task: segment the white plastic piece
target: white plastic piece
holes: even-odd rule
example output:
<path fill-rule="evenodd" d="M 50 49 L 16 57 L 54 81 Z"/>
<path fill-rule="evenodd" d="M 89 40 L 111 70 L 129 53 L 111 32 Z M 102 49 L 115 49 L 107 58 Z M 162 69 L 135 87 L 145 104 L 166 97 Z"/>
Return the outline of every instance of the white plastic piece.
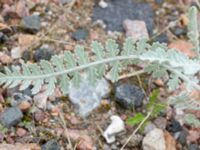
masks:
<path fill-rule="evenodd" d="M 111 117 L 111 121 L 112 121 L 111 123 L 107 128 L 103 134 L 104 138 L 105 138 L 107 143 L 111 143 L 115 142 L 115 138 L 116 134 L 124 130 L 125 130 L 125 126 L 123 120 L 118 116 L 114 115 L 112 116 Z"/>
<path fill-rule="evenodd" d="M 104 0 L 100 0 L 99 5 L 101 8 L 105 8 L 108 7 L 108 2 L 107 4 Z"/>

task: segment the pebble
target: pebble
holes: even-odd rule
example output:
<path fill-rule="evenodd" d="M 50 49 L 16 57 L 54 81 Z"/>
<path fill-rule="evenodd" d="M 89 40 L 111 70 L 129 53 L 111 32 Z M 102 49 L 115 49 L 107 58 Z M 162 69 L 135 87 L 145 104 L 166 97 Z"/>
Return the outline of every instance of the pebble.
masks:
<path fill-rule="evenodd" d="M 178 142 L 183 146 L 185 146 L 187 141 L 186 136 L 187 138 L 188 133 L 187 132 L 183 130 L 184 131 L 181 131 L 177 139 Z"/>
<path fill-rule="evenodd" d="M 144 133 L 147 134 L 151 131 L 157 127 L 152 123 L 150 122 L 145 126 L 144 131 Z"/>
<path fill-rule="evenodd" d="M 86 40 L 88 36 L 88 34 L 89 34 L 87 30 L 82 28 L 77 29 L 72 35 L 72 38 L 78 41 L 82 40 Z"/>
<path fill-rule="evenodd" d="M 182 130 L 182 128 L 179 122 L 174 119 L 172 119 L 167 125 L 166 129 L 170 132 L 175 133 Z"/>
<path fill-rule="evenodd" d="M 104 8 L 108 7 L 108 3 L 107 3 L 103 0 L 99 0 L 101 1 L 97 4 L 102 8 Z"/>
<path fill-rule="evenodd" d="M 159 128 L 163 130 L 166 128 L 167 124 L 167 120 L 166 119 L 162 117 L 159 117 L 154 120 L 154 124 Z"/>
<path fill-rule="evenodd" d="M 11 57 L 14 59 L 18 59 L 22 57 L 22 49 L 21 51 L 20 47 L 15 47 L 11 49 Z"/>
<path fill-rule="evenodd" d="M 86 79 L 83 79 L 79 86 L 79 88 L 76 88 L 72 86 L 70 86 L 69 95 L 71 102 L 76 106 L 74 107 L 78 109 L 76 111 L 83 117 L 84 117 L 88 116 L 91 111 L 96 108 L 100 105 L 100 101 L 109 94 L 110 90 L 110 87 L 108 82 L 104 79 L 97 81 L 95 87 L 90 84 Z"/>
<path fill-rule="evenodd" d="M 0 42 L 1 44 L 7 41 L 8 39 L 8 37 L 4 34 L 1 32 L 0 33 Z"/>
<path fill-rule="evenodd" d="M 0 123 L 1 123 L 5 126 L 9 128 L 19 123 L 21 120 L 23 116 L 22 112 L 21 111 L 18 107 L 9 107 L 11 108 L 7 108 L 2 114 L 1 112 L 0 119 Z"/>
<path fill-rule="evenodd" d="M 145 95 L 144 94 L 143 90 L 139 87 L 135 85 L 129 84 L 120 84 L 116 86 L 116 90 L 115 94 L 116 102 L 118 102 L 122 107 L 127 108 L 137 108 L 142 106 L 142 103 Z"/>
<path fill-rule="evenodd" d="M 142 142 L 143 136 L 139 134 L 137 134 L 133 136 L 130 140 L 127 145 L 127 147 L 135 147 L 140 146 L 141 142 Z M 124 139 L 120 139 L 122 140 L 120 141 L 122 145 L 128 140 L 126 138 L 122 138 Z"/>
<path fill-rule="evenodd" d="M 154 128 L 156 129 L 154 129 L 147 134 L 144 138 L 142 144 L 143 150 L 166 150 L 165 140 L 163 131 L 160 129 Z"/>
<path fill-rule="evenodd" d="M 30 110 L 28 109 L 32 106 L 31 105 L 28 101 L 24 101 L 20 103 L 18 107 L 23 111 L 25 111 Z"/>
<path fill-rule="evenodd" d="M 38 62 L 41 60 L 50 60 L 51 58 L 54 54 L 53 50 L 47 45 L 44 45 L 42 46 L 35 51 L 34 55 L 34 59 L 37 63 Z"/>
<path fill-rule="evenodd" d="M 185 28 L 178 27 L 174 27 L 176 28 L 172 29 L 172 32 L 178 37 L 180 37 L 187 34 L 187 32 Z"/>
<path fill-rule="evenodd" d="M 188 150 L 200 150 L 199 146 L 196 144 L 191 144 L 188 146 Z"/>
<path fill-rule="evenodd" d="M 32 15 L 30 16 L 26 16 L 22 18 L 21 24 L 24 29 L 31 33 L 35 33 L 39 31 L 40 29 L 40 17 L 37 15 Z"/>
<path fill-rule="evenodd" d="M 14 92 L 13 97 L 11 101 L 11 105 L 14 106 L 20 105 L 20 103 L 22 103 L 24 101 L 31 101 L 32 100 L 29 96 L 22 94 L 24 93 L 17 93 L 19 92 L 15 93 Z"/>
<path fill-rule="evenodd" d="M 192 50 L 193 46 L 191 43 L 183 40 L 178 40 L 174 42 L 168 45 L 170 46 L 167 47 L 171 48 L 176 49 L 188 56 L 189 58 L 193 58 L 198 55 Z"/>
<path fill-rule="evenodd" d="M 26 62 L 30 60 L 31 60 L 31 52 L 29 50 L 25 50 L 22 54 L 22 59 Z"/>
<path fill-rule="evenodd" d="M 122 24 L 124 20 L 128 19 L 133 20 L 140 20 L 145 21 L 148 31 L 150 34 L 150 36 L 153 32 L 154 25 L 153 20 L 153 16 L 154 16 L 152 7 L 147 3 L 141 2 L 134 2 L 131 0 L 113 0 L 107 2 L 108 6 L 106 8 L 102 8 L 98 5 L 95 6 L 93 10 L 92 19 L 93 21 L 102 20 L 106 25 L 106 30 L 109 31 L 115 31 L 122 32 L 123 30 Z"/>
<path fill-rule="evenodd" d="M 164 43 L 168 43 L 169 41 L 168 36 L 164 33 L 163 33 L 159 35 L 154 39 L 155 42 Z"/>
<path fill-rule="evenodd" d="M 149 39 L 149 35 L 147 30 L 146 25 L 144 21 L 137 20 L 133 20 L 125 19 L 127 20 L 123 21 L 123 27 L 125 30 L 127 38 L 128 37 L 132 37 L 134 40 Z"/>
<path fill-rule="evenodd" d="M 60 146 L 59 145 L 56 140 L 51 140 L 49 141 L 43 145 L 41 146 L 41 150 L 61 150 Z"/>
<path fill-rule="evenodd" d="M 36 121 L 40 122 L 44 120 L 45 120 L 46 116 L 44 112 L 39 110 L 34 113 L 34 117 Z"/>
<path fill-rule="evenodd" d="M 18 128 L 16 132 L 17 136 L 22 137 L 25 135 L 26 135 L 27 131 L 26 130 L 22 128 Z"/>

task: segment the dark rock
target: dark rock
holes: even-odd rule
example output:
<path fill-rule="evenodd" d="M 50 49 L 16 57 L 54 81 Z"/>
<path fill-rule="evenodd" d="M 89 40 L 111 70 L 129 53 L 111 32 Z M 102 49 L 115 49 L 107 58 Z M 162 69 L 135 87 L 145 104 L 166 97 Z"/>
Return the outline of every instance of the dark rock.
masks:
<path fill-rule="evenodd" d="M 172 32 L 178 37 L 182 36 L 187 34 L 187 32 L 185 28 L 178 27 L 174 27 L 176 28 L 172 29 Z"/>
<path fill-rule="evenodd" d="M 182 128 L 179 122 L 174 119 L 172 119 L 167 125 L 166 129 L 170 132 L 174 133 L 182 130 Z"/>
<path fill-rule="evenodd" d="M 164 1 L 165 0 L 155 0 L 155 3 L 161 5 Z"/>
<path fill-rule="evenodd" d="M 79 40 L 85 40 L 88 36 L 88 31 L 85 29 L 79 28 L 81 29 L 77 29 L 72 35 L 72 38 L 78 41 Z"/>
<path fill-rule="evenodd" d="M 3 43 L 7 41 L 8 39 L 8 37 L 4 34 L 1 32 L 0 33 L 0 43 Z"/>
<path fill-rule="evenodd" d="M 177 139 L 178 142 L 183 146 L 185 146 L 187 141 L 186 136 L 187 138 L 188 133 L 187 132 L 183 130 L 184 131 L 181 131 Z"/>
<path fill-rule="evenodd" d="M 7 108 L 2 114 L 1 112 L 0 119 L 0 123 L 9 128 L 15 125 L 20 122 L 23 116 L 22 112 L 21 111 L 18 107 L 10 107 L 12 108 Z"/>
<path fill-rule="evenodd" d="M 56 142 L 58 141 L 52 140 L 49 141 L 43 145 L 41 147 L 42 150 L 60 150 L 61 149 L 58 143 Z"/>
<path fill-rule="evenodd" d="M 26 62 L 29 60 L 31 60 L 31 52 L 29 50 L 25 50 L 22 55 L 22 59 Z"/>
<path fill-rule="evenodd" d="M 188 150 L 200 150 L 199 146 L 196 144 L 191 144 L 188 146 Z"/>
<path fill-rule="evenodd" d="M 122 85 L 117 85 L 116 88 L 116 92 L 115 97 L 117 102 L 120 104 L 125 108 L 134 108 L 132 107 L 136 108 L 142 106 L 142 102 L 144 98 L 144 93 L 142 89 L 134 85 L 128 84 L 120 84 Z"/>
<path fill-rule="evenodd" d="M 44 60 L 50 60 L 52 56 L 53 54 L 54 56 L 54 53 L 52 49 L 45 45 L 41 47 L 35 51 L 34 55 L 34 59 L 37 63 L 38 62 L 43 59 Z"/>
<path fill-rule="evenodd" d="M 156 39 L 153 41 L 157 42 L 155 41 L 162 43 L 168 43 L 169 42 L 168 38 L 166 34 L 163 33 L 159 35 L 155 38 Z"/>
<path fill-rule="evenodd" d="M 29 32 L 32 33 L 38 32 L 40 29 L 40 17 L 37 15 L 33 15 L 31 16 L 27 16 L 23 17 L 22 21 L 21 22 L 22 27 Z"/>
<path fill-rule="evenodd" d="M 112 0 L 108 2 L 108 7 L 104 8 L 99 7 L 101 6 L 96 5 L 93 10 L 93 14 L 92 19 L 93 21 L 102 20 L 107 26 L 106 30 L 107 29 L 109 31 L 119 31 L 119 32 L 123 31 L 123 29 L 122 25 L 123 21 L 127 19 L 134 20 L 141 20 L 145 21 L 149 33 L 152 34 L 154 25 L 153 20 L 153 11 L 150 5 L 146 3 L 142 2 L 138 3 L 139 2 L 134 2 L 131 0 Z"/>

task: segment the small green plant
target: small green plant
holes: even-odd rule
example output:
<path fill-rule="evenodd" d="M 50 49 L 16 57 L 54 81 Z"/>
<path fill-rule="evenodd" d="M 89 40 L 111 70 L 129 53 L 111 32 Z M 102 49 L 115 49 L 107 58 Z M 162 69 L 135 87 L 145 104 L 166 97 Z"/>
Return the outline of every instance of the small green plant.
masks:
<path fill-rule="evenodd" d="M 147 123 L 148 119 L 156 118 L 166 107 L 166 104 L 162 103 L 157 99 L 159 92 L 158 90 L 154 90 L 151 95 L 148 103 L 146 106 L 146 109 L 149 114 L 150 111 L 150 115 L 146 121 Z M 129 125 L 134 126 L 140 123 L 144 120 L 146 115 L 144 115 L 140 113 L 136 113 L 134 117 L 131 117 L 127 119 L 126 123 Z"/>

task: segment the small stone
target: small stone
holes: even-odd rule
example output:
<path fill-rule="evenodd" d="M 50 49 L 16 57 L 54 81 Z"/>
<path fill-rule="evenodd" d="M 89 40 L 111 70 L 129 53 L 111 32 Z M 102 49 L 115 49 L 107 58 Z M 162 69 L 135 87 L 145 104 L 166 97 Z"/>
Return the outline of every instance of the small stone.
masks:
<path fill-rule="evenodd" d="M 20 144 L 22 143 L 17 143 L 13 144 L 0 144 L 0 149 L 3 150 L 41 150 L 40 146 L 36 144 L 32 143 L 26 144 L 27 143 Z"/>
<path fill-rule="evenodd" d="M 157 86 L 162 87 L 164 86 L 164 82 L 160 79 L 156 79 L 154 82 Z"/>
<path fill-rule="evenodd" d="M 172 119 L 167 125 L 166 129 L 170 132 L 175 133 L 182 130 L 182 128 L 179 122 L 174 119 Z"/>
<path fill-rule="evenodd" d="M 176 49 L 188 56 L 189 58 L 193 58 L 198 55 L 192 50 L 193 46 L 192 44 L 186 41 L 182 40 L 178 40 L 172 43 L 168 46 L 169 48 Z"/>
<path fill-rule="evenodd" d="M 0 33 L 0 43 L 3 43 L 7 41 L 8 39 L 8 37 L 4 34 L 1 32 Z"/>
<path fill-rule="evenodd" d="M 155 129 L 157 127 L 152 123 L 151 122 L 147 124 L 144 129 L 144 133 L 147 134 L 151 131 Z"/>
<path fill-rule="evenodd" d="M 84 117 L 88 116 L 91 111 L 99 106 L 102 99 L 103 98 L 107 96 L 110 91 L 110 87 L 108 82 L 105 79 L 99 80 L 96 82 L 96 86 L 95 87 L 90 84 L 87 80 L 88 79 L 83 79 L 78 88 L 71 86 L 70 87 L 69 93 L 69 97 L 72 102 L 78 110 L 78 113 L 83 117 Z"/>
<path fill-rule="evenodd" d="M 16 47 L 12 49 L 11 50 L 11 57 L 14 59 L 18 59 L 22 57 L 22 49 L 21 51 L 20 47 Z"/>
<path fill-rule="evenodd" d="M 48 96 L 44 93 L 40 93 L 36 94 L 33 98 L 34 101 L 36 106 L 39 108 L 44 109 L 46 109 L 47 105 L 47 100 Z"/>
<path fill-rule="evenodd" d="M 186 131 L 181 131 L 177 139 L 178 142 L 183 146 L 185 146 L 187 141 L 186 138 L 188 134 Z"/>
<path fill-rule="evenodd" d="M 159 128 L 163 130 L 166 128 L 167 124 L 167 120 L 166 119 L 162 117 L 159 117 L 154 120 L 154 124 Z"/>
<path fill-rule="evenodd" d="M 17 136 L 22 137 L 25 135 L 26 135 L 27 131 L 26 130 L 22 128 L 18 128 L 16 132 Z"/>
<path fill-rule="evenodd" d="M 77 29 L 72 35 L 72 38 L 78 41 L 81 40 L 86 40 L 86 39 L 88 36 L 88 31 L 86 29 L 81 28 Z"/>
<path fill-rule="evenodd" d="M 30 60 L 31 60 L 31 52 L 29 50 L 25 50 L 22 55 L 22 59 L 26 62 Z"/>
<path fill-rule="evenodd" d="M 2 114 L 1 112 L 0 119 L 0 123 L 1 123 L 5 126 L 9 128 L 15 125 L 20 122 L 23 116 L 22 112 L 21 111 L 18 107 L 9 107 L 11 108 L 7 108 Z"/>
<path fill-rule="evenodd" d="M 44 120 L 45 120 L 46 116 L 44 112 L 38 110 L 38 112 L 37 110 L 34 114 L 34 117 L 36 121 L 41 122 Z"/>
<path fill-rule="evenodd" d="M 52 49 L 47 45 L 44 45 L 42 46 L 38 49 L 35 51 L 34 56 L 34 60 L 38 62 L 41 60 L 50 60 L 52 56 L 53 54 L 54 56 L 54 53 Z"/>
<path fill-rule="evenodd" d="M 43 145 L 41 146 L 41 150 L 61 150 L 60 146 L 59 145 L 56 140 L 51 140 L 49 141 Z"/>
<path fill-rule="evenodd" d="M 143 138 L 144 137 L 139 134 L 137 134 L 133 136 L 130 140 L 127 145 L 127 147 L 136 147 L 140 145 L 142 141 Z M 126 138 L 122 138 L 120 142 L 122 145 L 128 140 Z"/>
<path fill-rule="evenodd" d="M 127 37 L 131 37 L 135 40 L 148 39 L 149 39 L 149 37 L 145 22 L 144 21 L 136 20 L 127 20 L 129 19 L 125 20 L 123 23 L 123 26 L 125 30 L 126 34 Z"/>
<path fill-rule="evenodd" d="M 115 96 L 116 100 L 119 104 L 125 108 L 131 108 L 136 107 L 134 108 L 141 107 L 142 105 L 142 103 L 144 98 L 144 94 L 143 90 L 139 87 L 135 86 L 137 85 L 125 84 L 121 84 L 116 86 L 116 92 Z"/>
<path fill-rule="evenodd" d="M 190 144 L 191 143 L 198 141 L 198 140 L 200 137 L 200 135 L 199 131 L 194 130 L 190 130 L 187 137 L 187 142 L 188 140 Z"/>
<path fill-rule="evenodd" d="M 14 106 L 19 106 L 22 102 L 27 101 L 28 102 L 32 100 L 30 97 L 22 93 L 17 93 L 19 92 L 13 94 L 13 99 L 11 101 L 11 105 Z"/>
<path fill-rule="evenodd" d="M 157 129 L 157 128 L 151 131 L 144 137 L 142 145 L 143 149 L 144 150 L 166 150 L 165 140 L 163 131 L 161 129 Z"/>
<path fill-rule="evenodd" d="M 6 54 L 5 54 L 2 52 L 0 52 L 0 62 L 4 64 L 8 64 L 12 63 L 12 58 Z"/>
<path fill-rule="evenodd" d="M 164 33 L 163 33 L 159 35 L 155 38 L 154 42 L 155 41 L 156 43 L 156 41 L 160 43 L 168 43 L 169 41 L 168 36 Z"/>
<path fill-rule="evenodd" d="M 108 2 L 107 4 L 104 0 L 100 0 L 100 2 L 98 3 L 101 8 L 105 8 L 108 7 Z"/>
<path fill-rule="evenodd" d="M 31 105 L 28 101 L 24 101 L 20 103 L 18 107 L 23 111 L 27 111 L 31 106 Z"/>
<path fill-rule="evenodd" d="M 199 146 L 196 144 L 191 144 L 188 146 L 188 150 L 200 150 Z"/>
<path fill-rule="evenodd" d="M 22 27 L 29 32 L 34 33 L 39 31 L 40 29 L 40 17 L 37 15 L 33 15 L 31 16 L 27 16 L 23 17 L 22 21 L 21 22 Z"/>
<path fill-rule="evenodd" d="M 179 27 L 175 27 L 175 29 L 171 31 L 178 37 L 188 34 L 187 33 L 186 29 Z"/>

